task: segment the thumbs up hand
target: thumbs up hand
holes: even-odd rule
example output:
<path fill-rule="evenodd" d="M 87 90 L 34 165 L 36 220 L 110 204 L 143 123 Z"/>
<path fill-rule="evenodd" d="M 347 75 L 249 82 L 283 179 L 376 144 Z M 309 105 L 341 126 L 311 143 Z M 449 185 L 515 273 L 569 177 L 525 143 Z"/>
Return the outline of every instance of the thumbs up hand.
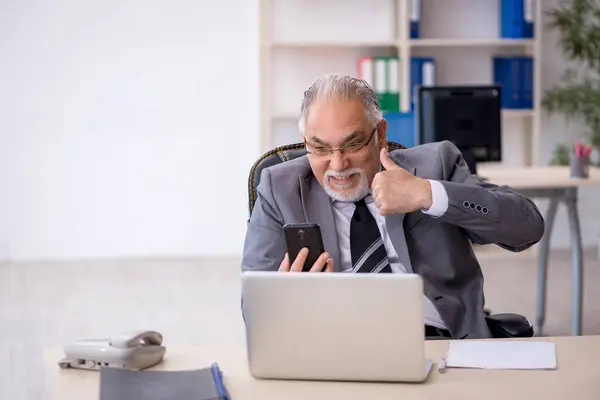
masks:
<path fill-rule="evenodd" d="M 375 175 L 371 186 L 375 203 L 379 210 L 381 215 L 385 216 L 400 213 L 407 213 L 424 209 L 429 209 L 432 204 L 432 193 L 430 181 L 415 176 L 402 168 L 392 161 L 386 148 L 382 148 L 380 155 L 381 163 L 385 169 Z"/>

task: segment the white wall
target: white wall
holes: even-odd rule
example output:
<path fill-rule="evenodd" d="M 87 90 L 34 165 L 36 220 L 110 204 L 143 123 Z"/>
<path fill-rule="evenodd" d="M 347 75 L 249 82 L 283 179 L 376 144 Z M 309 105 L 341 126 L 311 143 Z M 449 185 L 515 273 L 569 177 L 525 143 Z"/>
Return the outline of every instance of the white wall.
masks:
<path fill-rule="evenodd" d="M 22 259 L 137 256 L 237 255 L 241 249 L 247 216 L 246 189 L 248 170 L 258 154 L 258 37 L 257 0 L 195 1 L 123 0 L 53 1 L 0 1 L 0 258 Z"/>

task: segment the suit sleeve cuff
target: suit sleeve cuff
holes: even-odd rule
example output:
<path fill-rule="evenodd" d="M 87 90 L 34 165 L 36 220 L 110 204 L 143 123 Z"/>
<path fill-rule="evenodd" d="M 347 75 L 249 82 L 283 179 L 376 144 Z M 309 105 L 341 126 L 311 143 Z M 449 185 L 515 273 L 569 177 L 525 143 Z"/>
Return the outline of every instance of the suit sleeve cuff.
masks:
<path fill-rule="evenodd" d="M 436 217 L 440 217 L 444 215 L 448 208 L 448 196 L 446 191 L 443 185 L 439 182 L 435 180 L 429 180 L 431 186 L 432 194 L 432 204 L 430 208 L 426 210 L 422 210 L 422 212 L 431 216 Z"/>

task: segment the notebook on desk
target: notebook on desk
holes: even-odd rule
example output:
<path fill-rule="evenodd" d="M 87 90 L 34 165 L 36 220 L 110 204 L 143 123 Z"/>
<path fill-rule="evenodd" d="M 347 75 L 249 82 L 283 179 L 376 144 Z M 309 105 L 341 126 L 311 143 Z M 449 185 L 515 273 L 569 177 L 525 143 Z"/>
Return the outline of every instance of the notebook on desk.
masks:
<path fill-rule="evenodd" d="M 458 368 L 497 369 L 540 370 L 551 370 L 557 368 L 556 351 L 555 344 L 551 342 L 535 341 L 506 341 L 485 340 L 481 341 L 450 341 L 446 366 Z"/>
<path fill-rule="evenodd" d="M 217 364 L 210 367 L 196 370 L 176 371 L 161 371 L 145 370 L 141 371 L 116 368 L 102 368 L 100 372 L 100 400 L 174 400 L 183 399 L 206 400 L 230 400 L 223 381 L 221 372 Z"/>

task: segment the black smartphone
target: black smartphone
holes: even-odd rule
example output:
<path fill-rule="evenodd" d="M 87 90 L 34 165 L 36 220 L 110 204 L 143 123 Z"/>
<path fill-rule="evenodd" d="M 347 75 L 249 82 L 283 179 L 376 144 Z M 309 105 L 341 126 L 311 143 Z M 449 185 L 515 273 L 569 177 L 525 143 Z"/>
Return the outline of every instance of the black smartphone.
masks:
<path fill-rule="evenodd" d="M 287 250 L 291 266 L 302 248 L 307 247 L 309 251 L 306 261 L 303 268 L 303 271 L 309 271 L 321 254 L 325 252 L 321 232 L 319 225 L 315 223 L 302 223 L 300 224 L 287 224 L 283 227 L 287 248 Z"/>

